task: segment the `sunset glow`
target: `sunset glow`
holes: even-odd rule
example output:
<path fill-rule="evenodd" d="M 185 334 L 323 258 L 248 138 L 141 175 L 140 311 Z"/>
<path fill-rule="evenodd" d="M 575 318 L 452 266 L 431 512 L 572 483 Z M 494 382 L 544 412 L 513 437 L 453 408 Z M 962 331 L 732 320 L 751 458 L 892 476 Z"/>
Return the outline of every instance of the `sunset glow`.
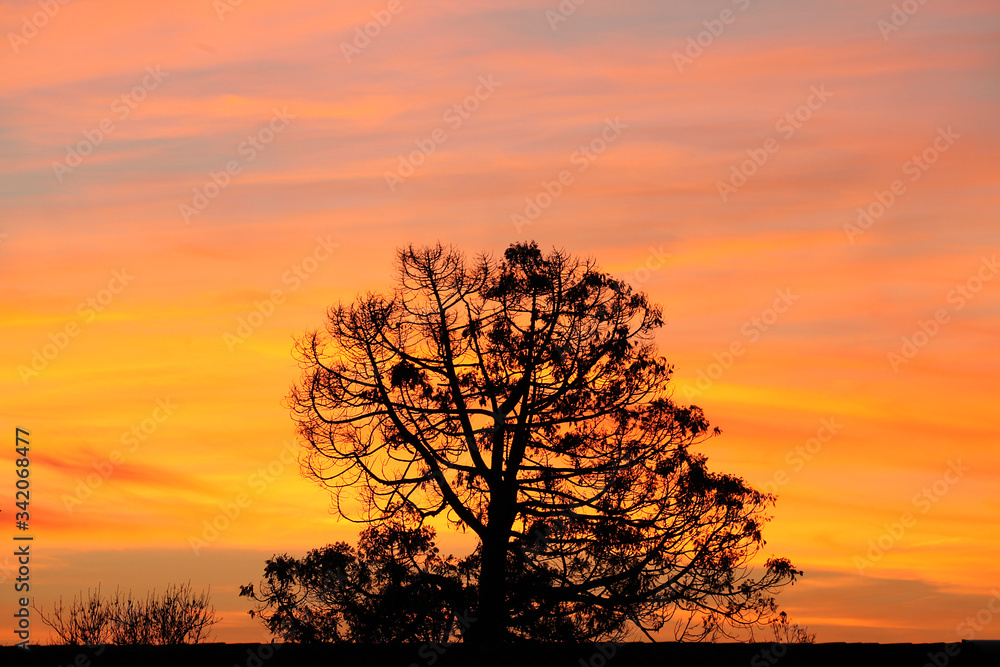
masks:
<path fill-rule="evenodd" d="M 526 239 L 592 258 L 664 307 L 658 349 L 675 367 L 675 400 L 700 406 L 723 434 L 702 445 L 712 470 L 733 473 L 778 496 L 763 555 L 786 556 L 806 574 L 778 600 L 791 618 L 827 641 L 918 642 L 1000 638 L 1000 614 L 977 630 L 964 623 L 1000 594 L 1000 389 L 1000 246 L 997 119 L 1000 111 L 1000 14 L 991 0 L 930 1 L 894 18 L 893 2 L 580 2 L 361 2 L 186 0 L 162 6 L 107 0 L 73 0 L 34 24 L 44 2 L 1 3 L 0 228 L 1 424 L 8 438 L 0 474 L 0 537 L 14 544 L 14 428 L 31 432 L 32 599 L 42 607 L 97 585 L 144 591 L 187 580 L 210 591 L 222 617 L 214 641 L 257 641 L 268 636 L 236 589 L 261 577 L 265 558 L 355 539 L 360 528 L 331 514 L 329 493 L 300 475 L 293 422 L 283 401 L 300 372 L 291 350 L 296 337 L 323 325 L 326 308 L 364 293 L 391 290 L 396 247 L 442 242 L 475 256 Z M 16 557 L 0 556 L 0 617 L 12 618 Z M 442 534 L 442 551 L 470 551 L 472 535 Z M 45 641 L 48 630 L 35 618 L 32 641 Z M 17 641 L 6 623 L 1 644 Z"/>

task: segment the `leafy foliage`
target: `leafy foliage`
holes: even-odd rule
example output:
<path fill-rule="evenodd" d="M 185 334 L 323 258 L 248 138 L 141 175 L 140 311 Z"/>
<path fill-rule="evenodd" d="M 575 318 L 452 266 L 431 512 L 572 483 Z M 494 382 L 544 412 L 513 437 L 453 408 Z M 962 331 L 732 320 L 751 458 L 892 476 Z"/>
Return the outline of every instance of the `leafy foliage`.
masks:
<path fill-rule="evenodd" d="M 374 527 L 363 531 L 356 549 L 343 541 L 310 551 L 302 558 L 277 555 L 266 562 L 264 580 L 258 590 L 252 583 L 240 587 L 240 596 L 253 599 L 257 603 L 249 616 L 260 618 L 268 629 L 285 641 L 306 643 L 325 642 L 387 643 L 421 641 L 460 641 L 477 619 L 470 613 L 475 600 L 480 559 L 480 549 L 460 560 L 452 556 L 441 557 L 434 541 L 435 531 L 429 527 L 407 529 L 398 524 L 387 527 Z M 609 628 L 598 620 L 600 610 L 588 615 L 589 625 L 579 613 L 567 613 L 559 598 L 543 594 L 554 586 L 554 580 L 542 570 L 527 568 L 521 554 L 512 551 L 508 561 L 510 626 L 514 636 L 533 641 L 579 641 L 607 635 Z"/>
<path fill-rule="evenodd" d="M 300 560 L 283 554 L 268 560 L 264 571 L 265 581 L 257 592 L 252 585 L 241 586 L 240 595 L 254 599 L 259 603 L 250 616 L 259 615 L 269 629 L 288 642 L 331 642 L 390 643 L 402 641 L 446 641 L 460 636 L 463 614 L 469 606 L 471 568 L 469 562 L 441 557 L 433 541 L 434 531 L 428 527 L 407 530 L 398 525 L 369 529 L 362 533 L 357 550 L 344 541 L 311 551 Z"/>

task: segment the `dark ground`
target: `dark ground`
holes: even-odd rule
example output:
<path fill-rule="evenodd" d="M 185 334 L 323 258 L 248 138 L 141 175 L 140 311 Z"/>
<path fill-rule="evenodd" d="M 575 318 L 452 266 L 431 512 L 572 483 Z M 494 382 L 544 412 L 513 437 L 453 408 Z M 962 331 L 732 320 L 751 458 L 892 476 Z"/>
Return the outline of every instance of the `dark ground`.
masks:
<path fill-rule="evenodd" d="M 487 648 L 464 645 L 415 645 L 387 646 L 341 645 L 217 644 L 167 647 L 130 647 L 78 648 L 62 646 L 39 646 L 26 650 L 0 646 L 0 667 L 36 666 L 41 667 L 292 667 L 324 666 L 365 667 L 437 667 L 460 666 L 480 667 L 627 667 L 720 666 L 737 665 L 749 667 L 866 667 L 950 667 L 981 666 L 1000 667 L 1000 642 L 964 642 L 953 644 L 856 644 L 834 643 L 806 645 L 637 643 L 614 645 L 550 645 Z"/>

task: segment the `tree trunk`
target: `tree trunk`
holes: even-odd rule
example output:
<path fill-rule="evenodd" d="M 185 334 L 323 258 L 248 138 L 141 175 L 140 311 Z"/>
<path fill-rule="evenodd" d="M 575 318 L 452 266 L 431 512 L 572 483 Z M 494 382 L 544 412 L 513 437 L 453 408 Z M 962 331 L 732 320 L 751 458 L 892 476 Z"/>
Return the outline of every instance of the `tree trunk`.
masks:
<path fill-rule="evenodd" d="M 511 514 L 491 503 L 486 535 L 482 542 L 481 565 L 478 587 L 478 609 L 475 620 L 469 629 L 466 640 L 471 643 L 498 643 L 506 641 L 509 622 L 509 611 L 507 603 L 507 561 L 510 531 L 513 521 Z"/>
<path fill-rule="evenodd" d="M 505 639 L 508 619 L 508 611 L 506 607 L 506 543 L 501 543 L 491 540 L 492 544 L 484 541 L 478 591 L 478 611 L 476 619 L 469 632 L 469 641 L 481 643 L 499 643 Z"/>

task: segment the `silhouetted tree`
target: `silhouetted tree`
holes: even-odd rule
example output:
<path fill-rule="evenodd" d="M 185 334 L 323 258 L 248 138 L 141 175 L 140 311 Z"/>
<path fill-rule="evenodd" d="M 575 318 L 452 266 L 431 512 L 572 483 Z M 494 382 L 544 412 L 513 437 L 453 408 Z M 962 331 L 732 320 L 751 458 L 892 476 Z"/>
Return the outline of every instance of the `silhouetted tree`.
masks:
<path fill-rule="evenodd" d="M 418 526 L 425 518 L 444 515 L 455 528 L 472 530 L 479 538 L 473 624 L 466 639 L 496 641 L 531 634 L 510 621 L 516 610 L 584 636 L 617 637 L 633 624 L 648 634 L 675 618 L 681 638 L 716 636 L 737 627 L 766 622 L 775 610 L 773 594 L 800 574 L 786 558 L 772 558 L 754 570 L 749 564 L 764 542 L 761 531 L 772 496 L 755 491 L 738 477 L 710 472 L 693 447 L 713 432 L 699 407 L 674 404 L 669 387 L 672 367 L 656 353 L 652 335 L 662 324 L 661 310 L 589 261 L 524 243 L 511 245 L 499 262 L 485 255 L 468 262 L 461 253 L 446 247 L 406 248 L 398 253 L 398 286 L 390 295 L 370 294 L 330 309 L 325 329 L 306 335 L 296 346 L 305 373 L 288 398 L 307 450 L 306 473 L 333 490 L 337 511 L 350 519 L 375 525 L 398 519 Z M 362 510 L 356 517 L 344 511 L 346 498 L 360 499 Z"/>
<path fill-rule="evenodd" d="M 449 641 L 461 636 L 463 627 L 468 625 L 471 568 L 468 562 L 449 557 L 442 559 L 434 542 L 434 530 L 426 526 L 411 530 L 395 524 L 362 531 L 357 549 L 341 542 L 311 551 L 300 560 L 283 554 L 266 561 L 264 582 L 257 591 L 253 585 L 241 586 L 240 595 L 252 598 L 260 604 L 249 615 L 260 617 L 272 632 L 291 642 L 329 642 L 390 643 L 404 641 Z"/>

